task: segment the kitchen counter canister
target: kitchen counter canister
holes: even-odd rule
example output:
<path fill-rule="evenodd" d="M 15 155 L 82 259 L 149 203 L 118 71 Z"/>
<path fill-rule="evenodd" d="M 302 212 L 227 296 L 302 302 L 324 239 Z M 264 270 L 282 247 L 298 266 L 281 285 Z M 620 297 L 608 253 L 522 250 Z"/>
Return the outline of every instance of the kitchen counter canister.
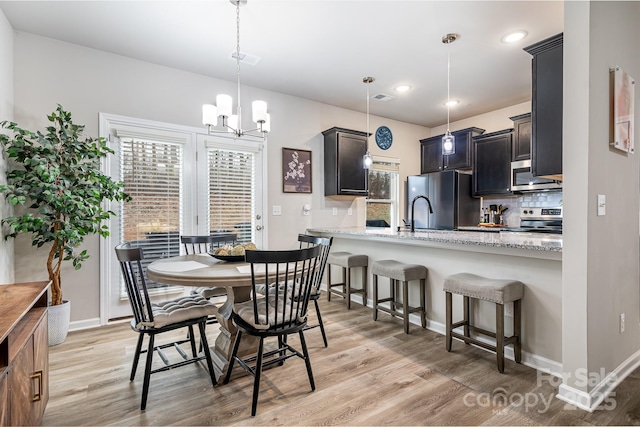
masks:
<path fill-rule="evenodd" d="M 404 244 L 431 247 L 439 247 L 458 250 L 547 259 L 561 260 L 562 244 L 562 235 L 530 232 L 516 232 L 433 230 L 419 230 L 412 232 L 404 230 L 398 231 L 388 228 L 370 228 L 360 227 L 338 228 L 324 228 L 318 227 L 309 229 L 309 233 L 318 233 L 347 238 L 364 239 L 374 241 L 400 241 Z"/>

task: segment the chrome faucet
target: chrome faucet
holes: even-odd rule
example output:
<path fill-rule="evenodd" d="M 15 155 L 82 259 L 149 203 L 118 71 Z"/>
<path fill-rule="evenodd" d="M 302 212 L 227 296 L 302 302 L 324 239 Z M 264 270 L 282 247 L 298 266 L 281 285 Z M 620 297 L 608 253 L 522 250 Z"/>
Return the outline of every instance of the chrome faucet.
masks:
<path fill-rule="evenodd" d="M 425 199 L 428 204 L 429 209 L 429 213 L 432 214 L 433 210 L 430 201 L 428 197 L 423 195 L 417 195 L 413 200 L 411 206 L 411 232 L 415 232 L 415 228 L 414 209 L 415 204 L 418 199 Z"/>

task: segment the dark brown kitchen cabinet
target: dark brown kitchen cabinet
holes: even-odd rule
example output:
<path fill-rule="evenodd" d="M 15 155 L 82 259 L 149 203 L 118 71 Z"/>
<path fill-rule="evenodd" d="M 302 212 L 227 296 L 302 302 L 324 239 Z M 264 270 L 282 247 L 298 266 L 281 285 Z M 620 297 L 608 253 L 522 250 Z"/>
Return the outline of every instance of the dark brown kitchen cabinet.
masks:
<path fill-rule="evenodd" d="M 513 122 L 514 130 L 512 152 L 512 161 L 530 160 L 531 132 L 531 113 L 510 117 Z"/>
<path fill-rule="evenodd" d="M 358 131 L 334 127 L 323 132 L 324 138 L 324 176 L 325 196 L 368 196 L 368 170 L 364 169 L 363 158 L 367 150 L 367 133 Z"/>
<path fill-rule="evenodd" d="M 47 292 L 49 285 L 46 281 L 9 285 L 0 285 L 0 306 L 3 314 L 0 318 L 0 400 L 0 426 L 9 425 L 40 425 L 49 396 L 48 377 L 48 327 Z"/>
<path fill-rule="evenodd" d="M 473 138 L 473 147 L 474 161 L 472 175 L 472 193 L 474 197 L 512 194 L 510 189 L 511 173 L 511 168 L 513 129 L 504 130 L 478 136 Z"/>
<path fill-rule="evenodd" d="M 531 146 L 531 171 L 534 176 L 539 176 L 562 181 L 562 126 L 563 104 L 563 33 L 557 35 L 541 41 L 524 49 L 533 56 L 532 61 L 532 115 Z"/>
<path fill-rule="evenodd" d="M 436 136 L 420 140 L 421 150 L 421 174 L 435 172 L 452 169 L 470 169 L 472 166 L 473 153 L 472 152 L 472 138 L 483 133 L 484 129 L 473 127 L 452 132 L 452 134 L 455 138 L 455 153 L 451 155 L 442 156 L 442 139 L 443 135 Z"/>

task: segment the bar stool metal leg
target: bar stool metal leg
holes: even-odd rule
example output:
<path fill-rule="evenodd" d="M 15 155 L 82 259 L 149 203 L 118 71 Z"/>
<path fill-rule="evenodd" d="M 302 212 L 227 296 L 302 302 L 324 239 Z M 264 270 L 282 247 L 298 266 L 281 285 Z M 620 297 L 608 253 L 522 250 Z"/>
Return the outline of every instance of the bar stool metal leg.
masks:
<path fill-rule="evenodd" d="M 426 329 L 426 308 L 425 303 L 426 295 L 425 296 L 426 291 L 425 288 L 426 284 L 426 280 L 421 278 L 420 283 L 420 298 L 421 320 L 421 326 Z"/>
<path fill-rule="evenodd" d="M 351 282 L 350 278 L 351 274 L 351 269 L 349 268 L 343 268 L 344 282 L 343 291 L 346 295 L 347 302 L 347 308 L 349 311 L 351 304 Z"/>
<path fill-rule="evenodd" d="M 452 327 L 452 293 L 446 291 L 446 349 L 449 353 L 452 348 L 452 337 L 451 333 Z"/>
<path fill-rule="evenodd" d="M 513 336 L 517 337 L 514 343 L 514 359 L 516 363 L 521 363 L 521 300 L 517 300 L 513 302 L 514 306 L 514 315 Z"/>
<path fill-rule="evenodd" d="M 464 296 L 463 299 L 463 318 L 464 322 L 463 331 L 465 337 L 470 337 L 470 301 L 468 296 Z M 470 342 L 466 341 L 464 341 L 466 345 L 470 345 Z"/>
<path fill-rule="evenodd" d="M 378 314 L 378 303 L 379 299 L 378 294 L 378 275 L 374 274 L 373 277 L 373 320 L 377 322 Z"/>
<path fill-rule="evenodd" d="M 504 305 L 496 303 L 496 342 L 497 364 L 498 370 L 500 373 L 504 373 L 504 311 Z"/>
<path fill-rule="evenodd" d="M 403 312 L 404 330 L 407 335 L 409 332 L 409 315 L 408 292 L 408 281 L 402 281 L 403 291 L 403 302 L 402 300 L 403 308 Z"/>

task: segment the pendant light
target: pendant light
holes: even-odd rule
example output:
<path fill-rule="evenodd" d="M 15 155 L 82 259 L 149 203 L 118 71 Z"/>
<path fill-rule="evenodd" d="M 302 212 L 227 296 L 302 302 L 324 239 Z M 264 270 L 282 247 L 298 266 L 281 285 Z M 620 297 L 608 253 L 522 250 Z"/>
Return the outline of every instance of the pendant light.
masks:
<path fill-rule="evenodd" d="M 370 98 L 369 93 L 369 84 L 376 80 L 372 77 L 363 77 L 363 83 L 367 84 L 366 99 L 366 117 L 367 121 L 366 128 L 366 152 L 363 158 L 363 165 L 364 169 L 370 169 L 373 163 L 372 157 L 369 151 L 369 102 Z"/>
<path fill-rule="evenodd" d="M 455 137 L 451 133 L 449 128 L 450 122 L 450 52 L 450 47 L 448 47 L 447 56 L 447 129 L 445 134 L 442 139 L 442 155 L 450 155 L 455 154 Z M 449 33 L 442 37 L 442 42 L 448 45 L 456 41 L 459 35 L 454 33 Z"/>
<path fill-rule="evenodd" d="M 248 130 L 241 129 L 242 124 L 240 90 L 240 59 L 245 56 L 240 51 L 240 7 L 246 4 L 248 0 L 230 0 L 231 3 L 236 6 L 236 50 L 233 54 L 236 60 L 237 94 L 237 100 L 236 115 L 232 114 L 233 106 L 233 100 L 231 96 L 226 94 L 219 94 L 216 98 L 216 105 L 208 104 L 203 105 L 202 110 L 202 123 L 207 126 L 208 134 L 225 132 L 233 133 L 237 138 L 245 136 L 257 137 L 265 140 L 266 133 L 270 131 L 270 116 L 267 112 L 267 102 L 260 100 L 252 101 L 252 118 L 258 127 Z M 218 125 L 218 118 L 222 119 L 222 127 L 226 128 L 226 131 L 219 131 L 211 129 Z"/>

